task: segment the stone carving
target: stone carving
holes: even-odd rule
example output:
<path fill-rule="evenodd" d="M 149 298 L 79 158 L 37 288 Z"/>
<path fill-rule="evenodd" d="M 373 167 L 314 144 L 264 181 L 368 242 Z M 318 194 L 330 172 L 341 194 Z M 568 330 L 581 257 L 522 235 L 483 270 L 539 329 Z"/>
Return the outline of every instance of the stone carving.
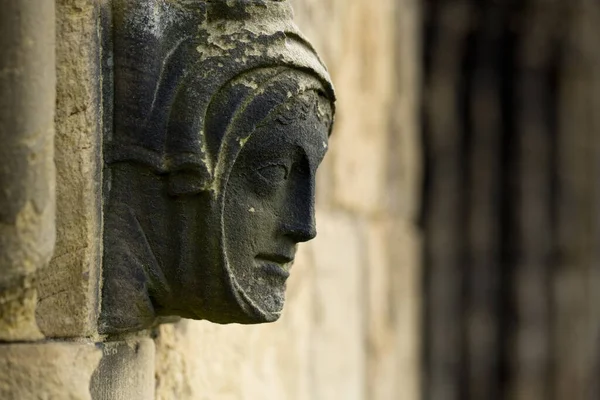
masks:
<path fill-rule="evenodd" d="M 147 328 L 176 316 L 225 323 L 259 323 L 277 320 L 282 310 L 286 282 L 298 243 L 312 239 L 316 235 L 314 217 L 315 173 L 326 152 L 334 113 L 334 93 L 327 71 L 313 49 L 293 23 L 291 8 L 286 1 L 239 0 L 213 1 L 180 0 L 142 1 L 121 0 L 114 3 L 114 131 L 105 137 L 105 186 L 103 288 L 100 332 L 112 334 Z"/>

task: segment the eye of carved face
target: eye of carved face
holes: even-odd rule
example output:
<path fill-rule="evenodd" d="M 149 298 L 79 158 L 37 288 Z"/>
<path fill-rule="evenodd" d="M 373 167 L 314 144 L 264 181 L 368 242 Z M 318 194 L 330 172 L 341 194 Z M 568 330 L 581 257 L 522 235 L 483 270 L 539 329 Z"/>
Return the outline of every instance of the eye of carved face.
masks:
<path fill-rule="evenodd" d="M 257 170 L 256 173 L 263 179 L 265 183 L 275 186 L 282 184 L 287 178 L 289 173 L 287 165 L 277 164 L 273 164 L 271 165 L 267 165 Z"/>
<path fill-rule="evenodd" d="M 297 243 L 311 240 L 316 234 L 314 211 L 315 173 L 327 150 L 328 129 L 315 112 L 311 111 L 301 118 L 283 123 L 276 119 L 257 129 L 246 142 L 233 167 L 227 183 L 224 210 L 224 228 L 226 257 L 238 288 L 244 298 L 261 310 L 266 320 L 276 320 L 283 307 L 286 281 L 295 257 Z"/>
<path fill-rule="evenodd" d="M 285 184 L 285 182 L 288 178 L 289 174 L 289 166 L 282 161 L 277 161 L 274 163 L 269 163 L 266 165 L 258 167 L 249 174 L 249 179 L 252 181 L 255 191 L 262 192 L 270 190 L 272 191 Z"/>

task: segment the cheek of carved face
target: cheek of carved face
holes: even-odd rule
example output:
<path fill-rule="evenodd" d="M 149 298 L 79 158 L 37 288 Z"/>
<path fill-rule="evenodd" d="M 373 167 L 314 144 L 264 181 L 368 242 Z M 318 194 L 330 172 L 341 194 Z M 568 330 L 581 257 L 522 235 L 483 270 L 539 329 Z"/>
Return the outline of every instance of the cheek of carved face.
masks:
<path fill-rule="evenodd" d="M 234 165 L 227 184 L 224 213 L 225 243 L 226 256 L 235 281 L 246 300 L 251 302 L 262 311 L 267 320 L 277 319 L 283 307 L 286 281 L 290 274 L 296 251 L 297 243 L 311 240 L 316 234 L 314 210 L 315 182 L 315 173 L 326 152 L 328 137 L 326 128 L 315 115 L 309 115 L 304 119 L 285 124 L 275 121 L 256 130 L 245 143 Z"/>

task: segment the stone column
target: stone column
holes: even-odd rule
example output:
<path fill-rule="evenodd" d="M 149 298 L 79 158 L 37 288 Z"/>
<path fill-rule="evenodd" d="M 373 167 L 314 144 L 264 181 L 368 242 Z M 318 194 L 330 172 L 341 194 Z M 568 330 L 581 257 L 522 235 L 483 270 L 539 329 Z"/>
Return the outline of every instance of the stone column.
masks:
<path fill-rule="evenodd" d="M 54 122 L 56 90 L 55 35 L 55 2 L 51 0 L 0 0 L 0 141 L 0 399 L 21 399 L 60 398 L 78 400 L 90 400 L 89 382 L 102 353 L 93 343 L 46 342 L 38 327 L 35 314 L 38 297 L 37 293 L 41 270 L 47 265 L 53 253 L 55 241 L 55 193 Z"/>
<path fill-rule="evenodd" d="M 35 286 L 36 272 L 47 264 L 52 254 L 55 240 L 54 210 L 55 175 L 53 159 L 53 123 L 55 96 L 55 51 L 54 2 L 43 0 L 0 0 L 0 48 L 2 52 L 0 59 L 0 341 L 30 340 L 42 338 L 35 322 L 36 291 Z"/>

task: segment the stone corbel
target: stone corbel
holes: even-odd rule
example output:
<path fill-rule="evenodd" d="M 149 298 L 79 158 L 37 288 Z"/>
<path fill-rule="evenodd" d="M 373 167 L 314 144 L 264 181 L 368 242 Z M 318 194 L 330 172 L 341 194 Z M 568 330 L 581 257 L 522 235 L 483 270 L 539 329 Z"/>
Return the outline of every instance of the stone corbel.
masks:
<path fill-rule="evenodd" d="M 177 317 L 204 319 L 219 323 L 263 323 L 277 320 L 282 312 L 286 283 L 298 244 L 312 239 L 316 234 L 314 214 L 315 173 L 326 152 L 334 114 L 334 92 L 326 67 L 292 21 L 292 10 L 287 1 L 263 0 L 198 1 L 194 0 L 121 0 L 113 2 L 114 116 L 113 129 L 104 136 L 104 159 L 105 163 L 103 284 L 100 332 L 108 335 L 143 330 Z"/>

